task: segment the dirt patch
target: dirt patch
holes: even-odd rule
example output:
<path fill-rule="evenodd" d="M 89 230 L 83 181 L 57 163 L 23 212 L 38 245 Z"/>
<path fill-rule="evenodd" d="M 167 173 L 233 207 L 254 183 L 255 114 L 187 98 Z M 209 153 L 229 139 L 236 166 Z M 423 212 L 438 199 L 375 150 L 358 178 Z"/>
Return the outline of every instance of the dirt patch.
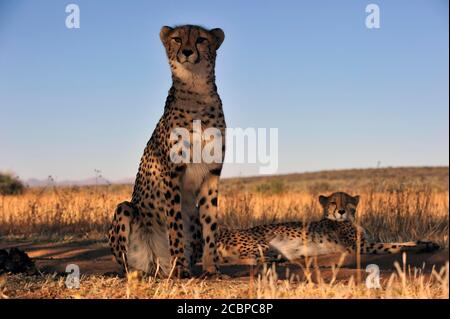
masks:
<path fill-rule="evenodd" d="M 41 272 L 48 273 L 64 273 L 68 264 L 74 264 L 78 265 L 82 274 L 96 275 L 101 275 L 105 273 L 119 272 L 119 268 L 114 261 L 109 248 L 106 243 L 90 240 L 81 240 L 83 241 L 63 242 L 47 242 L 43 243 L 23 242 L 6 242 L 0 243 L 0 249 L 5 249 L 17 247 L 23 250 L 34 260 L 37 267 Z"/>
<path fill-rule="evenodd" d="M 0 249 L 6 249 L 17 247 L 26 252 L 34 261 L 38 269 L 44 273 L 64 273 L 68 264 L 75 264 L 79 266 L 81 274 L 88 275 L 103 275 L 118 274 L 120 269 L 114 260 L 106 243 L 101 241 L 87 240 L 66 242 L 45 242 L 41 243 L 17 241 L 0 242 Z M 355 256 L 347 256 L 341 261 L 341 255 L 332 255 L 322 256 L 316 260 L 310 260 L 309 263 L 302 261 L 295 263 L 286 263 L 277 265 L 276 269 L 278 278 L 282 279 L 296 275 L 303 279 L 305 275 L 303 270 L 309 264 L 310 269 L 319 268 L 322 280 L 330 279 L 333 275 L 332 267 L 341 262 L 341 267 L 337 275 L 337 280 L 348 280 L 352 275 L 356 277 L 358 273 L 363 279 L 367 274 L 365 270 L 367 265 L 374 264 L 378 266 L 382 275 L 388 275 L 396 270 L 393 263 L 397 262 L 403 267 L 402 254 L 393 255 L 361 255 L 360 267 Z M 424 273 L 430 273 L 434 266 L 438 271 L 449 259 L 449 251 L 446 249 L 431 253 L 409 254 L 406 259 L 406 269 L 415 267 L 422 269 Z M 251 276 L 263 270 L 262 266 L 254 267 L 243 265 L 222 265 L 221 272 L 236 280 L 247 280 Z M 202 268 L 198 265 L 195 270 L 195 274 L 200 274 Z M 317 276 L 313 270 L 312 272 L 313 277 Z"/>

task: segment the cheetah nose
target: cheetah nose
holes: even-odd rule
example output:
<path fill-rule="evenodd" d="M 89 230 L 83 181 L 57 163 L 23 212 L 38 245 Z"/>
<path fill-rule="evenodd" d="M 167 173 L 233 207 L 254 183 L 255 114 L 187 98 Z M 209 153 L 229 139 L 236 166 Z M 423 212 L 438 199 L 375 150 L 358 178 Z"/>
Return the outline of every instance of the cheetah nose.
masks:
<path fill-rule="evenodd" d="M 182 50 L 182 53 L 187 57 L 188 57 L 193 54 L 193 51 L 188 49 L 184 49 L 186 50 Z"/>
<path fill-rule="evenodd" d="M 339 210 L 338 213 L 342 215 L 345 214 L 345 210 Z"/>

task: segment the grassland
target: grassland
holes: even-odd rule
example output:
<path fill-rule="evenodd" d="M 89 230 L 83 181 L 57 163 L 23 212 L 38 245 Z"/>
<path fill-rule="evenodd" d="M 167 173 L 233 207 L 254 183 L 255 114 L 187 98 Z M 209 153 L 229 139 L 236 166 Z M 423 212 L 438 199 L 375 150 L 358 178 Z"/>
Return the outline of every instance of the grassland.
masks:
<path fill-rule="evenodd" d="M 433 240 L 448 249 L 449 214 L 448 167 L 432 168 L 404 168 L 334 171 L 267 177 L 226 179 L 222 181 L 219 202 L 221 226 L 242 228 L 262 223 L 292 220 L 310 220 L 320 218 L 320 209 L 317 198 L 319 194 L 328 194 L 335 191 L 344 191 L 361 196 L 358 220 L 376 241 L 405 241 L 423 239 Z M 317 270 L 314 280 L 309 277 L 280 279 L 270 268 L 247 280 L 200 281 L 196 280 L 159 280 L 152 278 L 141 280 L 96 275 L 84 277 L 82 289 L 75 291 L 65 289 L 63 279 L 49 274 L 31 278 L 20 275 L 10 276 L 0 282 L 0 297 L 2 288 L 6 297 L 85 297 L 102 298 L 106 297 L 209 298 L 265 297 L 286 298 L 448 298 L 448 262 L 445 268 L 434 270 L 426 274 L 398 265 L 382 284 L 382 289 L 367 289 L 363 283 L 350 276 L 345 280 L 336 280 L 333 269 L 325 281 L 317 277 Z M 89 186 L 83 187 L 49 187 L 29 189 L 21 196 L 0 196 L 0 241 L 22 240 L 47 241 L 70 241 L 76 239 L 92 239 L 102 241 L 116 204 L 124 200 L 130 200 L 132 185 Z"/>

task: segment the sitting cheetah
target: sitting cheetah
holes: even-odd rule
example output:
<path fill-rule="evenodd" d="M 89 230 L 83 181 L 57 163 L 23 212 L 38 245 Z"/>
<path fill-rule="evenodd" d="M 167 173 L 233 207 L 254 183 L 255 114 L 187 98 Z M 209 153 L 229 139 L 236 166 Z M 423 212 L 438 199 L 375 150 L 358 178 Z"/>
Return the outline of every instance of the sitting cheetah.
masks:
<path fill-rule="evenodd" d="M 218 28 L 210 30 L 195 25 L 184 25 L 173 28 L 165 26 L 160 30 L 160 38 L 165 48 L 171 69 L 173 82 L 166 101 L 164 112 L 155 129 L 144 151 L 136 178 L 131 201 L 118 204 L 108 235 L 111 249 L 118 263 L 126 270 L 132 269 L 151 274 L 157 270 L 161 276 L 168 276 L 176 259 L 175 275 L 188 278 L 191 274 L 191 267 L 201 256 L 205 275 L 217 273 L 218 258 L 216 244 L 218 234 L 217 215 L 218 184 L 224 156 L 225 122 L 222 106 L 215 82 L 215 67 L 216 53 L 224 39 L 224 32 Z M 220 162 L 207 163 L 203 159 L 193 160 L 194 121 L 201 124 L 201 131 L 211 127 L 220 130 L 222 141 Z M 185 156 L 185 151 L 174 154 L 174 147 L 181 143 L 186 146 L 191 155 L 184 161 L 174 161 L 174 155 Z M 179 128 L 189 131 L 189 137 L 174 141 L 172 133 Z"/>
<path fill-rule="evenodd" d="M 359 201 L 359 196 L 353 197 L 341 191 L 328 196 L 319 196 L 320 203 L 323 208 L 323 219 L 309 223 L 291 222 L 257 226 L 249 229 L 239 230 L 223 230 L 219 236 L 218 251 L 222 263 L 235 263 L 254 264 L 262 259 L 270 261 L 281 257 L 290 261 L 297 260 L 301 258 L 341 252 L 354 253 L 356 249 L 358 232 L 360 233 L 360 253 L 365 254 L 391 254 L 406 251 L 432 251 L 440 248 L 436 243 L 422 241 L 397 243 L 371 243 L 366 240 L 363 229 L 355 224 L 356 209 Z"/>

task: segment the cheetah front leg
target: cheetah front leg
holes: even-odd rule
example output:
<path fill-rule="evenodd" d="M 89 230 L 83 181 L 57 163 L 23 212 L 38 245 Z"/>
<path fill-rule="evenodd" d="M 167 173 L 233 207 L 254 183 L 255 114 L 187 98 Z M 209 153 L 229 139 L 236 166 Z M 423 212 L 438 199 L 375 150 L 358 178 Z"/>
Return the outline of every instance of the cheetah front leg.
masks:
<path fill-rule="evenodd" d="M 214 170 L 206 176 L 204 181 L 201 186 L 197 199 L 198 205 L 204 245 L 202 259 L 203 270 L 205 274 L 214 274 L 218 272 L 218 268 L 217 265 L 219 260 L 217 250 L 218 228 L 217 220 L 218 206 L 218 186 L 220 173 L 216 174 Z"/>
<path fill-rule="evenodd" d="M 198 208 L 196 204 L 196 197 L 193 193 L 188 191 L 184 192 L 182 190 L 182 202 L 183 222 L 185 241 L 185 255 L 188 259 L 191 271 L 198 260 L 199 262 L 202 256 L 203 246 L 202 231 L 202 227 L 200 223 L 199 214 Z"/>
<path fill-rule="evenodd" d="M 189 263 L 185 255 L 185 242 L 183 220 L 181 208 L 181 191 L 179 185 L 179 177 L 172 178 L 172 185 L 176 185 L 171 188 L 167 188 L 164 195 L 165 199 L 168 204 L 166 214 L 166 219 L 169 243 L 169 247 L 172 263 L 176 260 L 175 275 L 176 277 L 183 278 L 190 277 Z"/>

